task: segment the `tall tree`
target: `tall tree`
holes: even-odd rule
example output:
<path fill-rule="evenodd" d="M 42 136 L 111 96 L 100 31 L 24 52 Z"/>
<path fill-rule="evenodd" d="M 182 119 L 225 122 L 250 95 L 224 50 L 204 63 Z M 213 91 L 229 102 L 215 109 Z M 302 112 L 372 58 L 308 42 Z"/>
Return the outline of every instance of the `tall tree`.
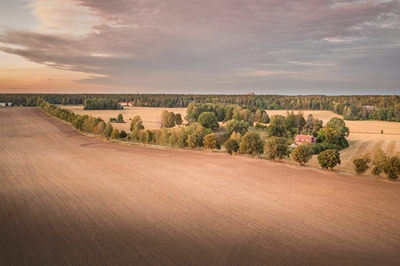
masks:
<path fill-rule="evenodd" d="M 389 179 L 393 181 L 397 179 L 400 173 L 400 160 L 398 157 L 394 156 L 389 158 L 388 158 L 383 166 L 383 171 L 387 176 Z"/>
<path fill-rule="evenodd" d="M 110 138 L 111 135 L 113 131 L 113 127 L 110 122 L 107 122 L 105 129 L 104 128 L 103 134 L 106 138 Z"/>
<path fill-rule="evenodd" d="M 217 118 L 213 112 L 202 112 L 204 113 L 200 114 L 197 120 L 204 128 L 210 128 L 213 130 L 217 129 L 219 127 Z"/>
<path fill-rule="evenodd" d="M 269 136 L 271 137 L 275 136 L 278 137 L 282 137 L 285 135 L 286 131 L 286 119 L 284 116 L 280 115 L 275 115 L 271 117 L 271 120 L 267 130 Z"/>
<path fill-rule="evenodd" d="M 335 149 L 329 149 L 320 153 L 317 158 L 319 163 L 322 168 L 327 169 L 333 169 L 337 164 L 341 164 L 340 155 L 340 153 Z"/>
<path fill-rule="evenodd" d="M 368 163 L 372 162 L 369 154 L 365 154 L 358 158 L 354 159 L 353 161 L 353 165 L 355 172 L 359 175 L 363 175 L 369 168 Z"/>
<path fill-rule="evenodd" d="M 312 155 L 312 150 L 310 146 L 308 145 L 299 145 L 293 149 L 291 153 L 291 155 L 292 159 L 300 165 L 304 165 L 311 159 Z"/>
<path fill-rule="evenodd" d="M 375 175 L 379 176 L 383 171 L 383 167 L 387 159 L 386 154 L 380 147 L 375 153 L 372 163 L 373 167 L 372 170 L 372 174 Z"/>
<path fill-rule="evenodd" d="M 273 160 L 277 159 L 281 160 L 288 155 L 288 141 L 286 138 L 282 137 L 271 137 L 266 141 L 264 149 L 264 153 L 266 154 L 269 159 Z"/>
<path fill-rule="evenodd" d="M 263 148 L 264 144 L 260 137 L 260 135 L 254 132 L 247 132 L 242 138 L 242 139 L 240 143 L 240 153 L 252 155 L 260 154 L 263 152 Z"/>
<path fill-rule="evenodd" d="M 208 134 L 204 137 L 203 144 L 206 149 L 211 149 L 209 150 L 217 149 L 219 146 L 217 140 L 217 135 L 215 133 L 212 133 Z"/>

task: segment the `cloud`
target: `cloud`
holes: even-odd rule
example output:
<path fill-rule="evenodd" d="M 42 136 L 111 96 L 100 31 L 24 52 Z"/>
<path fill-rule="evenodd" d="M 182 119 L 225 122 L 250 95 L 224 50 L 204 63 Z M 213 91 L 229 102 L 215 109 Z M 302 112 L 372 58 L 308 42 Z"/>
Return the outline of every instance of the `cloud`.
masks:
<path fill-rule="evenodd" d="M 29 6 L 43 24 L 35 31 L 5 30 L 0 34 L 0 50 L 52 68 L 87 73 L 95 76 L 80 82 L 106 83 L 111 86 L 140 87 L 160 93 L 165 87 L 183 90 L 191 87 L 201 90 L 220 87 L 225 92 L 230 88 L 242 86 L 247 91 L 249 85 L 260 89 L 271 81 L 266 79 L 274 76 L 274 80 L 281 78 L 282 87 L 310 86 L 303 80 L 310 80 L 310 75 L 331 82 L 335 80 L 359 80 L 360 87 L 365 85 L 363 78 L 373 71 L 377 75 L 384 73 L 394 82 L 400 83 L 399 77 L 387 74 L 393 66 L 393 58 L 400 55 L 398 37 L 400 26 L 400 1 L 380 1 L 376 0 L 356 1 L 319 1 L 315 0 L 295 1 L 262 0 L 240 1 L 214 1 L 208 0 L 200 1 L 170 0 L 166 1 L 106 0 L 77 0 L 73 1 L 55 0 L 33 0 Z M 244 75 L 235 76 L 237 69 L 248 69 Z M 283 79 L 292 79 L 289 83 Z M 372 81 L 371 86 L 378 82 Z M 400 71 L 398 64 L 396 70 Z"/>

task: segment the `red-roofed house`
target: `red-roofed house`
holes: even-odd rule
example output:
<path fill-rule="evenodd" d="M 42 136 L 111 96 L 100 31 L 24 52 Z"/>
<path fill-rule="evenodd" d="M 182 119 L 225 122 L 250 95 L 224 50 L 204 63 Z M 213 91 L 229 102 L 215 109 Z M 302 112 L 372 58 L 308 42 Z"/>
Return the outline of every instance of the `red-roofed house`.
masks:
<path fill-rule="evenodd" d="M 314 136 L 310 135 L 306 135 L 298 134 L 295 138 L 294 144 L 298 145 L 302 143 L 313 144 L 316 142 L 316 138 Z"/>

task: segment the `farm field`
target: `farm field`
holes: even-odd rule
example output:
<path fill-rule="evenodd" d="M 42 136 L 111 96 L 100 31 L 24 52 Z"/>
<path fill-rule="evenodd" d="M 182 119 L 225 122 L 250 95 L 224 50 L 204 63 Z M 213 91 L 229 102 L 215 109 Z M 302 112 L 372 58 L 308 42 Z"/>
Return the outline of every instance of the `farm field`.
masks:
<path fill-rule="evenodd" d="M 124 107 L 124 110 L 83 110 L 83 105 L 59 105 L 61 108 L 71 110 L 76 114 L 83 115 L 91 115 L 94 117 L 100 117 L 106 122 L 108 122 L 110 118 L 116 118 L 120 112 L 122 114 L 126 123 L 112 123 L 113 127 L 119 130 L 125 130 L 126 132 L 130 132 L 130 121 L 134 116 L 138 115 L 142 118 L 143 124 L 146 130 L 160 129 L 161 123 L 160 124 L 161 118 L 162 110 L 168 110 L 169 112 L 180 113 L 183 120 L 186 115 L 186 108 L 182 108 L 144 107 Z"/>
<path fill-rule="evenodd" d="M 334 169 L 345 172 L 355 173 L 352 164 L 353 159 L 358 158 L 365 152 L 369 152 L 372 156 L 378 148 L 382 148 L 389 157 L 400 151 L 400 123 L 380 121 L 345 121 L 350 130 L 350 135 L 348 139 L 350 147 L 341 151 L 341 161 L 343 162 Z M 113 123 L 113 127 L 129 132 L 130 122 L 128 119 L 137 115 L 141 116 L 146 129 L 159 129 L 161 113 L 163 109 L 176 113 L 180 113 L 184 119 L 186 112 L 186 108 L 165 108 L 143 107 L 128 107 L 123 110 L 83 110 L 83 105 L 69 106 L 62 106 L 62 107 L 73 111 L 77 114 L 86 114 L 101 118 L 106 121 L 113 117 L 117 117 L 118 113 L 122 113 L 127 123 Z M 330 111 L 307 110 L 303 111 L 305 119 L 310 114 L 323 121 L 325 125 L 331 118 L 335 117 L 344 118 Z M 286 116 L 287 110 L 266 110 L 270 117 L 277 114 Z M 307 165 L 318 168 L 320 167 L 317 160 L 317 156 L 313 156 Z M 290 158 L 285 161 L 293 163 Z M 366 172 L 370 175 L 371 168 Z M 385 134 L 379 134 L 382 129 Z M 299 111 L 295 110 L 295 114 Z"/>
<path fill-rule="evenodd" d="M 348 139 L 350 147 L 341 151 L 341 165 L 336 166 L 336 170 L 353 173 L 355 173 L 353 167 L 353 159 L 358 158 L 367 151 L 373 156 L 376 150 L 380 148 L 385 151 L 388 156 L 392 156 L 400 151 L 400 123 L 380 121 L 346 121 L 346 126 L 349 127 L 350 133 Z M 325 125 L 331 118 L 336 117 L 343 118 L 341 116 L 329 111 L 304 111 L 305 118 L 307 118 L 309 114 L 313 114 L 314 118 L 317 118 L 323 121 Z M 314 167 L 320 167 L 317 160 L 317 156 L 314 156 L 307 165 Z M 278 110 L 267 111 L 270 117 L 276 114 L 286 115 L 286 111 Z M 385 134 L 379 134 L 382 129 Z M 366 174 L 370 174 L 371 169 L 369 169 Z M 294 111 L 295 115 L 298 111 Z"/>
<path fill-rule="evenodd" d="M 391 182 L 340 175 L 325 171 L 308 169 L 239 156 L 153 149 L 114 144 L 81 135 L 70 126 L 45 114 L 38 108 L 0 108 L 0 265 L 396 265 L 400 259 L 400 208 L 400 184 Z"/>

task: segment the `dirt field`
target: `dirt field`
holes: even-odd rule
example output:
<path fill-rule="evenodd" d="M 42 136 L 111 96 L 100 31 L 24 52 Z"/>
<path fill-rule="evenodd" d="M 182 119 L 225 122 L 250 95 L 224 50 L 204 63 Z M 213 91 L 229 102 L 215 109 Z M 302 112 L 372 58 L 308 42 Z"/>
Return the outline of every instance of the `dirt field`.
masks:
<path fill-rule="evenodd" d="M 341 151 L 341 165 L 336 166 L 336 170 L 354 173 L 352 159 L 358 158 L 367 151 L 373 156 L 376 150 L 380 148 L 385 151 L 388 156 L 392 156 L 400 151 L 400 123 L 379 121 L 345 121 L 350 130 L 350 135 L 348 139 L 350 146 L 346 149 Z M 329 111 L 304 111 L 304 115 L 306 119 L 311 112 L 314 117 L 323 121 L 325 125 L 331 118 L 336 117 L 343 118 L 341 116 Z M 319 167 L 316 156 L 314 156 L 308 164 L 310 166 Z M 271 116 L 277 114 L 286 115 L 286 111 L 279 111 L 266 111 Z M 382 129 L 385 134 L 379 134 Z M 371 169 L 366 173 L 370 174 Z M 298 111 L 294 111 L 295 115 Z"/>
<path fill-rule="evenodd" d="M 116 118 L 120 112 L 122 114 L 126 123 L 112 123 L 113 127 L 121 130 L 125 130 L 128 134 L 130 131 L 130 117 L 131 119 L 135 116 L 138 115 L 142 118 L 143 124 L 146 130 L 160 129 L 160 121 L 162 110 L 168 110 L 169 112 L 180 113 L 183 120 L 186 115 L 186 108 L 168 108 L 146 107 L 124 107 L 124 110 L 83 110 L 83 105 L 60 105 L 61 108 L 71 110 L 76 114 L 85 115 L 85 114 L 94 116 L 95 117 L 101 117 L 104 121 L 108 122 L 110 118 Z"/>
<path fill-rule="evenodd" d="M 400 182 L 395 183 L 335 174 L 318 170 L 312 170 L 244 157 L 152 149 L 106 143 L 80 134 L 64 123 L 41 112 L 40 108 L 0 108 L 0 265 L 396 265 L 400 260 Z"/>

